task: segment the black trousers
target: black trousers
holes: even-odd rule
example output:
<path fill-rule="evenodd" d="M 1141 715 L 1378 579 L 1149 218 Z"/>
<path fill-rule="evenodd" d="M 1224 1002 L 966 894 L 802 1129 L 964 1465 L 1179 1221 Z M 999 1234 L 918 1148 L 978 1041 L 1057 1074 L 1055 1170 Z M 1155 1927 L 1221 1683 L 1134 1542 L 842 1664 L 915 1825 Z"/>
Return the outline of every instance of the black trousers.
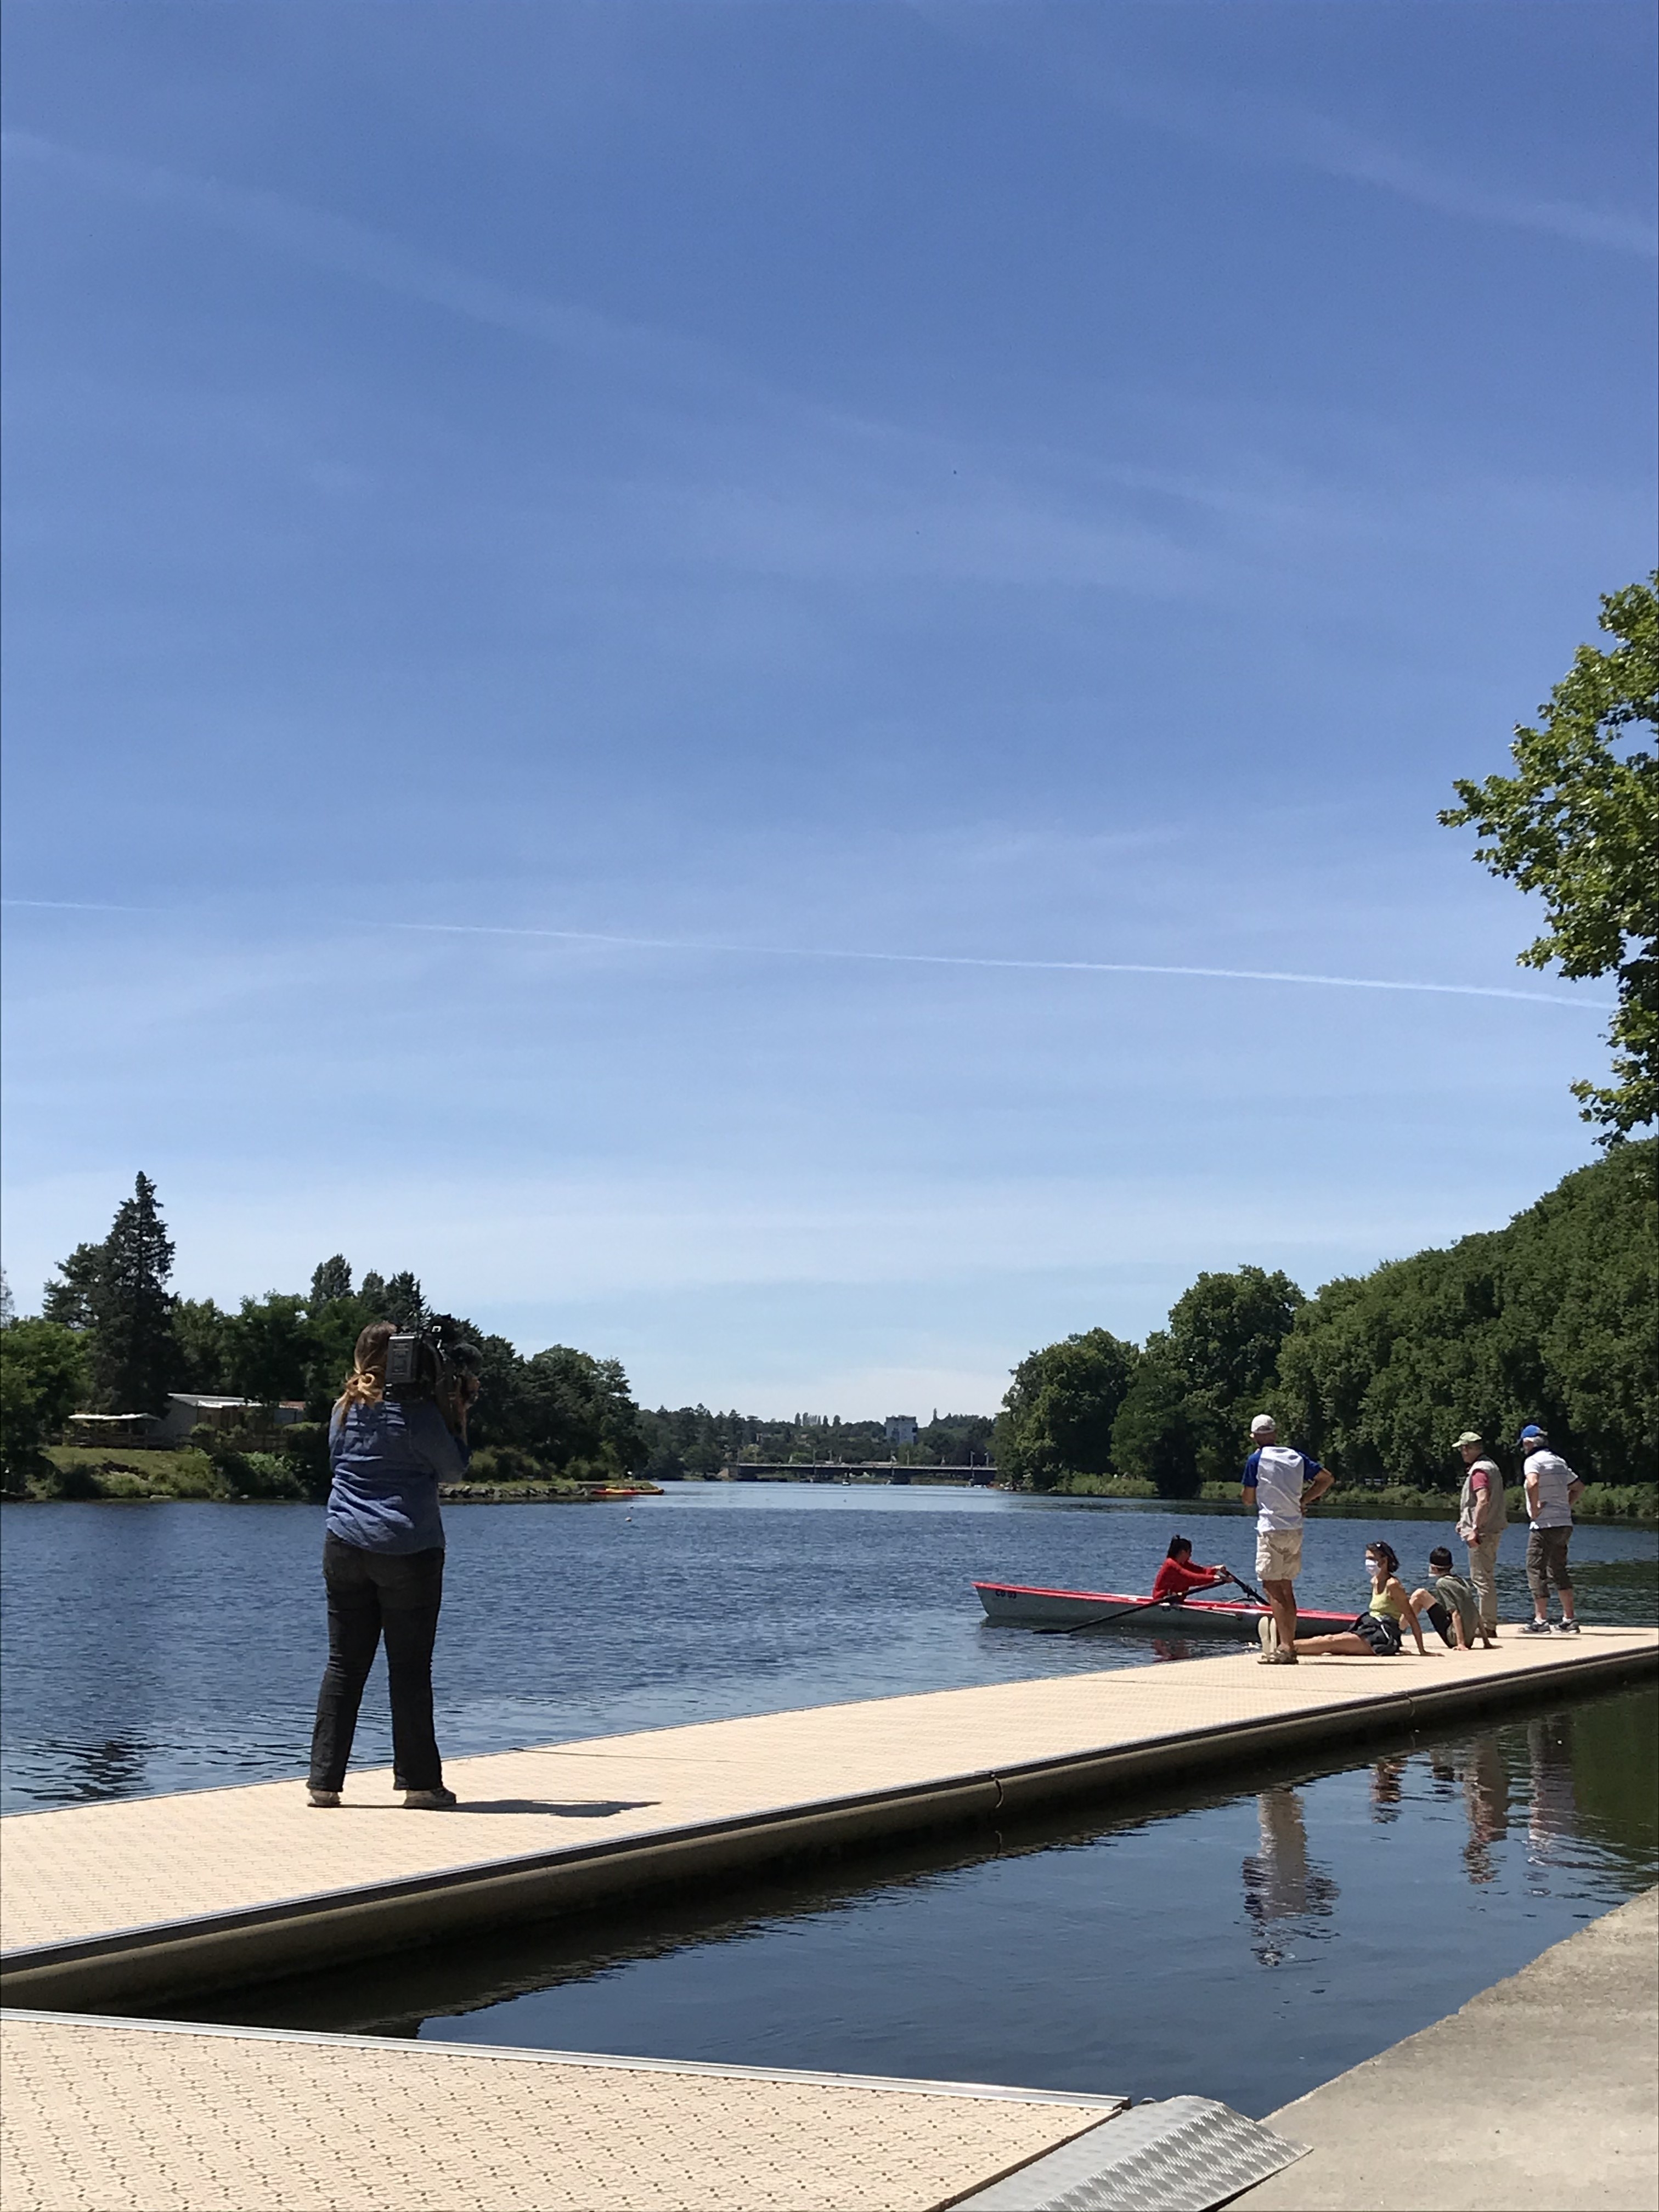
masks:
<path fill-rule="evenodd" d="M 441 1762 L 434 1735 L 431 1663 L 441 1601 L 444 1552 L 440 1547 L 406 1555 L 376 1553 L 352 1546 L 330 1534 L 325 1536 L 323 1566 L 327 1600 L 330 1656 L 319 1692 L 311 1755 L 310 1787 L 337 1791 L 343 1784 L 364 1686 L 383 1633 L 386 1642 L 397 1787 L 410 1790 L 435 1789 L 442 1784 Z"/>

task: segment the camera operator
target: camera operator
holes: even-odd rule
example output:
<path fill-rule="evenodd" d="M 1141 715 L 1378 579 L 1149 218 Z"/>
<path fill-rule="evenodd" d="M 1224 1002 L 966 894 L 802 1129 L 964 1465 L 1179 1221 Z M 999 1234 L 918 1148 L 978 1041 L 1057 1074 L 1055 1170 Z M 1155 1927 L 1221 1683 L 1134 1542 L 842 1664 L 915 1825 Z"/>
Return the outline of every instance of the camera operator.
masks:
<path fill-rule="evenodd" d="M 353 1367 L 329 1424 L 331 1485 L 327 1504 L 323 1563 L 331 1652 L 319 1692 L 312 1748 L 308 1796 L 313 1807 L 338 1806 L 364 1686 L 382 1634 L 385 1638 L 392 1711 L 395 1783 L 407 1808 L 440 1809 L 457 1803 L 444 1783 L 434 1727 L 431 1662 L 441 1600 L 444 1549 L 438 1485 L 461 1478 L 470 1462 L 465 1420 L 478 1389 L 471 1346 L 459 1347 L 452 1366 L 427 1340 L 378 1321 L 361 1332 Z"/>

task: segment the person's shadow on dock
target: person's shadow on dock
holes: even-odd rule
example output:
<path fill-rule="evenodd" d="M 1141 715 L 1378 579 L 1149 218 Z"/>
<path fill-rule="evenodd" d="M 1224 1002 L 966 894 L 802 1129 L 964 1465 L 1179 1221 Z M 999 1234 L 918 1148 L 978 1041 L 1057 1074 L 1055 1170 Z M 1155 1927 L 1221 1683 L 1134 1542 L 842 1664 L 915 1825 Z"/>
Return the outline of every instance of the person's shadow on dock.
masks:
<path fill-rule="evenodd" d="M 633 1810 L 650 1808 L 660 1801 L 613 1801 L 560 1802 L 521 1798 L 477 1801 L 463 1797 L 453 1809 L 459 1813 L 495 1814 L 537 1814 L 570 1819 L 599 1819 L 611 1817 Z M 376 1812 L 404 1809 L 391 1801 L 368 1802 L 359 1801 L 344 1804 L 337 1809 Z"/>
<path fill-rule="evenodd" d="M 647 1809 L 659 1801 L 605 1801 L 562 1802 L 530 1799 L 507 1799 L 489 1801 L 471 1801 L 463 1797 L 455 1809 L 469 1813 L 501 1814 L 538 1814 L 565 1818 L 592 1819 L 611 1817 L 632 1810 Z"/>

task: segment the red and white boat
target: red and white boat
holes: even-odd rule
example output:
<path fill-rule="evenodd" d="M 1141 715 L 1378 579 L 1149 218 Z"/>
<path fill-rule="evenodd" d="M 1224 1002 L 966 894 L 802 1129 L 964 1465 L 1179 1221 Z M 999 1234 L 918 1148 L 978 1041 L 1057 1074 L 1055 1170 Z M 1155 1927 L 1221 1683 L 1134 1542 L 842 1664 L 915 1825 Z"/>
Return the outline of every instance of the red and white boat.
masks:
<path fill-rule="evenodd" d="M 1044 1629 L 1080 1627 L 1086 1624 L 1164 1635 L 1192 1636 L 1254 1642 L 1264 1608 L 1249 1599 L 1224 1600 L 1190 1597 L 1182 1601 L 1153 1601 L 1146 1595 L 1068 1590 L 977 1581 L 974 1584 L 988 1620 L 999 1625 L 1024 1626 Z M 1298 1632 L 1312 1635 L 1336 1632 L 1352 1626 L 1353 1613 L 1298 1607 Z"/>

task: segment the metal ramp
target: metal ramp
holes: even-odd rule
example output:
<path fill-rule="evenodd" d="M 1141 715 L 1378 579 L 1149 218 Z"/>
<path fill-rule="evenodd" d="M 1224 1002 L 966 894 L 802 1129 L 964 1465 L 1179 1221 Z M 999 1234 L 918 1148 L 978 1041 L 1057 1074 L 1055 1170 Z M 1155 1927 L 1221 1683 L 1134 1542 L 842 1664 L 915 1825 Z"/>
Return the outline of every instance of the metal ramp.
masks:
<path fill-rule="evenodd" d="M 1218 2101 L 1195 2096 L 1182 2096 L 1136 2106 L 957 2203 L 951 2212 L 1209 2212 L 1304 2155 L 1308 2147 L 1286 2141 Z"/>

